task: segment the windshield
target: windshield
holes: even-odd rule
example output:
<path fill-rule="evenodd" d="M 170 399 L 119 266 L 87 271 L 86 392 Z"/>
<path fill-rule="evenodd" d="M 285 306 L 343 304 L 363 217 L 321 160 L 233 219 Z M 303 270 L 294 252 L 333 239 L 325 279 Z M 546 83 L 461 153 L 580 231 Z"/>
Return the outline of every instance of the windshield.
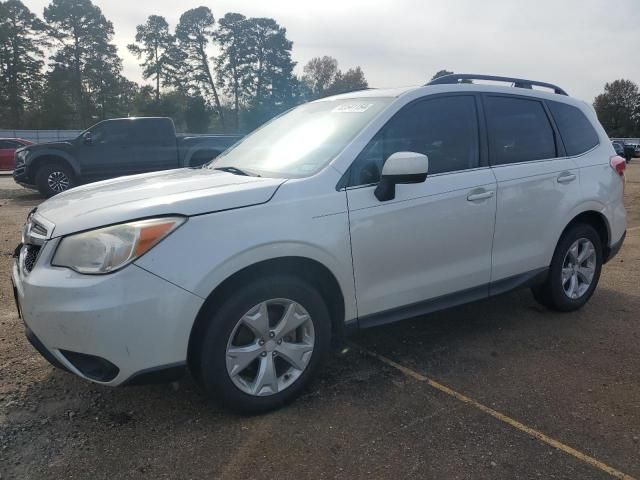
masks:
<path fill-rule="evenodd" d="M 247 137 L 209 164 L 208 168 L 233 169 L 255 175 L 291 178 L 311 176 L 330 162 L 355 136 L 364 127 L 387 105 L 394 99 L 390 98 L 353 98 L 306 103 L 276 118 Z"/>

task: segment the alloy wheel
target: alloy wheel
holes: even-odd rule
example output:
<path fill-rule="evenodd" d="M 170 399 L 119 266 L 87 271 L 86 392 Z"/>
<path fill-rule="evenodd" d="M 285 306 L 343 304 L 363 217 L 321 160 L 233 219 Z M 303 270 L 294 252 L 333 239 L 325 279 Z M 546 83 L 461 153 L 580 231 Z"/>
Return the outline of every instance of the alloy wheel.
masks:
<path fill-rule="evenodd" d="M 52 171 L 47 178 L 47 183 L 50 189 L 56 193 L 60 193 L 65 191 L 69 189 L 71 183 L 69 178 L 64 172 L 60 171 Z"/>
<path fill-rule="evenodd" d="M 279 298 L 267 300 L 254 306 L 238 320 L 227 343 L 226 354 L 226 366 L 228 375 L 237 388 L 247 394 L 255 396 L 268 396 L 282 391 L 294 383 L 305 370 L 312 356 L 315 343 L 315 333 L 311 317 L 302 305 L 292 300 Z"/>
<path fill-rule="evenodd" d="M 595 247 L 589 239 L 581 238 L 574 242 L 567 252 L 564 259 L 561 273 L 563 290 L 568 297 L 575 300 L 580 298 L 589 290 L 595 274 L 597 258 Z"/>

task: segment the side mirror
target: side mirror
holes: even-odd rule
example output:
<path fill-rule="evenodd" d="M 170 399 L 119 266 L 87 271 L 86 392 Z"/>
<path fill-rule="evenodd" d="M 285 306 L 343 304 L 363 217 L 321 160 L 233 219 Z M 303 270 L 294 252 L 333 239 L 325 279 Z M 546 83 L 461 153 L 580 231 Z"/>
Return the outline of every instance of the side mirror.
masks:
<path fill-rule="evenodd" d="M 83 142 L 88 145 L 92 144 L 92 133 L 88 131 L 83 135 Z"/>
<path fill-rule="evenodd" d="M 381 201 L 387 201 L 395 198 L 395 188 L 396 184 L 407 184 L 424 182 L 427 176 L 429 160 L 426 155 L 414 152 L 396 152 L 390 156 L 384 164 L 380 180 L 374 192 L 377 199 Z"/>

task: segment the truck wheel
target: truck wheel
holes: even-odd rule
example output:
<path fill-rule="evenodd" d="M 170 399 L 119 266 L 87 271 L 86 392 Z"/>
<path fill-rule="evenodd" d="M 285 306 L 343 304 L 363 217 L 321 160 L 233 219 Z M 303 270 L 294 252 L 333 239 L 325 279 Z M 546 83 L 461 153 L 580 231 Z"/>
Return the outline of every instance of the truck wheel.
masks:
<path fill-rule="evenodd" d="M 203 386 L 211 398 L 236 411 L 247 413 L 258 413 L 278 408 L 298 396 L 314 375 L 330 346 L 331 324 L 328 309 L 321 295 L 312 285 L 291 275 L 274 275 L 259 279 L 244 285 L 227 298 L 211 316 L 201 343 L 199 368 Z"/>
<path fill-rule="evenodd" d="M 35 179 L 39 192 L 44 196 L 48 198 L 72 188 L 75 184 L 75 180 L 72 171 L 65 165 L 61 163 L 53 163 L 43 165 L 37 170 Z"/>
<path fill-rule="evenodd" d="M 545 283 L 532 289 L 535 299 L 543 305 L 551 309 L 565 312 L 577 310 L 587 302 L 593 293 L 598 283 L 602 265 L 602 244 L 599 235 L 592 226 L 585 224 L 576 224 L 564 233 L 556 248 Z"/>

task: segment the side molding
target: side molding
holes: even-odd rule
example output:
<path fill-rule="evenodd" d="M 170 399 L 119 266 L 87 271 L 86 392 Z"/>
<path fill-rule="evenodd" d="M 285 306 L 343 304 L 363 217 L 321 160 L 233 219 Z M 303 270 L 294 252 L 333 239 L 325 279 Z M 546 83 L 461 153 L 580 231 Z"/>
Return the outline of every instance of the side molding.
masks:
<path fill-rule="evenodd" d="M 545 282 L 549 270 L 548 266 L 535 270 L 490 283 L 405 306 L 399 307 L 365 316 L 358 319 L 358 328 L 363 329 L 382 325 L 427 314 L 509 292 L 521 288 L 529 287 Z"/>
<path fill-rule="evenodd" d="M 376 313 L 359 318 L 358 323 L 359 328 L 368 328 L 377 326 L 427 314 L 457 306 L 463 304 L 487 298 L 489 289 L 487 284 L 484 285 L 445 295 L 428 300 Z"/>
<path fill-rule="evenodd" d="M 547 277 L 549 269 L 547 266 L 542 268 L 538 269 L 499 280 L 491 283 L 489 287 L 489 296 L 499 295 L 505 293 L 521 288 L 531 287 L 543 283 Z"/>

